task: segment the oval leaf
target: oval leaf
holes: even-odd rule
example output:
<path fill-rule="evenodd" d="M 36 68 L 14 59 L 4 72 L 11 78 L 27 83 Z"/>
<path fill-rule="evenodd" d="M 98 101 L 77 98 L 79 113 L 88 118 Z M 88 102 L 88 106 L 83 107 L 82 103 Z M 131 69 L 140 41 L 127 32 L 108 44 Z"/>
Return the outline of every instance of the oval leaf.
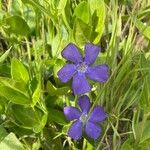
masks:
<path fill-rule="evenodd" d="M 89 0 L 89 4 L 92 17 L 93 33 L 92 35 L 93 43 L 96 44 L 99 42 L 103 32 L 105 19 L 105 5 L 104 0 Z"/>
<path fill-rule="evenodd" d="M 0 90 L 1 88 L 0 92 L 0 96 L 5 97 L 5 98 L 13 103 L 24 105 L 29 104 L 31 104 L 31 101 L 29 97 L 17 89 L 13 87 L 4 85 L 0 85 Z"/>
<path fill-rule="evenodd" d="M 87 2 L 86 1 L 82 1 L 84 2 L 79 3 L 75 9 L 74 12 L 74 16 L 75 16 L 80 19 L 85 23 L 88 24 L 89 23 L 90 15 L 89 6 Z"/>
<path fill-rule="evenodd" d="M 5 24 L 4 29 L 9 33 L 13 33 L 17 35 L 23 36 L 27 36 L 29 34 L 30 30 L 30 29 L 27 23 L 22 17 L 18 16 L 13 16 L 9 17 L 4 20 Z"/>
<path fill-rule="evenodd" d="M 11 75 L 13 79 L 21 81 L 19 80 L 23 80 L 26 84 L 29 80 L 29 75 L 27 70 L 24 66 L 18 59 L 14 58 L 13 58 L 11 62 Z"/>
<path fill-rule="evenodd" d="M 47 119 L 47 114 L 42 111 L 39 109 L 35 107 L 34 108 L 30 107 L 27 107 L 20 105 L 15 104 L 10 107 L 8 112 L 14 121 L 18 126 L 23 127 L 25 128 L 35 130 L 33 131 L 37 133 L 40 132 L 42 130 L 46 123 Z"/>

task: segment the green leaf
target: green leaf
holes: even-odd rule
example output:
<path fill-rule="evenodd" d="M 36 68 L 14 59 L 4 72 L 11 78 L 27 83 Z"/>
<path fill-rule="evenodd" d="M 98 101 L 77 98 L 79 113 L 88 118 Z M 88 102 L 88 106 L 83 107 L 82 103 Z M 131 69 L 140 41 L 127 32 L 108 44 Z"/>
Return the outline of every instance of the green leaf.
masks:
<path fill-rule="evenodd" d="M 8 134 L 2 125 L 0 125 L 0 143 Z"/>
<path fill-rule="evenodd" d="M 0 149 L 3 150 L 25 150 L 25 149 L 21 143 L 17 138 L 14 133 L 11 133 L 5 137 L 3 141 L 1 141 L 0 145 Z"/>
<path fill-rule="evenodd" d="M 41 147 L 41 142 L 38 138 L 32 145 L 32 150 L 39 150 Z"/>
<path fill-rule="evenodd" d="M 0 78 L 0 85 L 9 86 L 13 88 L 13 86 L 16 90 L 17 89 L 23 93 L 28 95 L 28 91 L 27 86 L 24 82 L 12 79 L 13 78 L 1 77 Z"/>
<path fill-rule="evenodd" d="M 10 72 L 10 64 L 8 64 L 4 63 L 0 65 L 0 76 L 11 77 Z"/>
<path fill-rule="evenodd" d="M 27 23 L 22 17 L 18 16 L 10 16 L 12 17 L 5 18 L 4 23 L 5 21 L 5 26 L 3 27 L 5 30 L 6 31 L 9 33 L 13 33 L 17 35 L 23 36 L 27 36 L 30 32 L 30 29 Z"/>
<path fill-rule="evenodd" d="M 49 128 L 44 128 L 43 133 L 43 137 L 45 140 L 45 141 L 42 145 L 42 149 L 45 150 L 47 149 L 48 150 L 48 149 L 53 150 L 61 150 L 62 149 L 62 145 L 61 138 L 57 137 L 59 138 L 54 139 L 54 138 L 56 135 L 56 131 L 57 129 L 52 127 L 51 125 Z M 47 146 L 48 144 L 48 148 Z"/>
<path fill-rule="evenodd" d="M 58 78 L 57 74 L 59 70 L 63 67 L 64 63 L 65 62 L 61 59 L 57 59 L 55 62 L 55 65 L 53 66 L 53 70 L 56 83 L 60 82 L 60 80 Z"/>
<path fill-rule="evenodd" d="M 143 76 L 145 76 L 143 79 L 143 87 L 141 96 L 140 101 L 140 103 L 139 103 L 141 107 L 142 108 L 146 111 L 150 111 L 149 109 L 150 107 L 150 83 L 149 85 L 150 81 L 150 72 L 148 70 L 150 70 L 150 65 L 149 67 L 150 61 L 150 59 L 147 58 L 147 60 L 144 55 L 141 55 L 141 68 L 146 68 L 147 70 L 143 70 L 142 72 Z"/>
<path fill-rule="evenodd" d="M 40 4 L 38 0 L 21 0 L 24 4 L 28 4 L 32 5 L 35 9 L 42 11 L 42 12 L 48 14 L 46 15 L 50 15 L 52 17 L 50 13 Z"/>
<path fill-rule="evenodd" d="M 38 83 L 36 88 L 32 96 L 33 106 L 39 101 L 41 94 L 41 85 L 42 84 Z"/>
<path fill-rule="evenodd" d="M 4 107 L 1 103 L 0 106 L 0 116 L 4 111 Z"/>
<path fill-rule="evenodd" d="M 53 121 L 61 125 L 66 125 L 67 123 L 65 118 L 63 112 L 60 111 L 52 108 L 50 108 L 48 109 L 49 113 L 49 121 Z M 55 115 L 54 116 L 54 114 L 55 114 Z"/>
<path fill-rule="evenodd" d="M 12 47 L 9 48 L 9 49 L 5 51 L 5 52 L 0 58 L 0 63 L 3 63 L 8 56 L 10 51 Z"/>
<path fill-rule="evenodd" d="M 61 15 L 64 10 L 66 6 L 67 2 L 67 0 L 59 0 L 59 3 L 57 8 L 58 10 L 58 16 L 60 13 Z"/>
<path fill-rule="evenodd" d="M 149 109 L 150 107 L 150 83 L 149 85 L 150 81 L 150 75 L 149 77 L 145 77 L 145 79 L 143 81 L 144 85 L 143 83 L 143 88 L 140 100 L 140 103 L 139 103 L 141 107 L 147 111 L 150 111 Z"/>
<path fill-rule="evenodd" d="M 145 25 L 145 24 L 138 19 L 134 19 L 135 24 L 136 26 L 139 30 L 146 38 L 150 39 L 150 26 Z"/>
<path fill-rule="evenodd" d="M 149 140 L 145 140 L 145 141 L 137 145 L 137 146 L 136 150 L 149 150 L 150 142 L 150 138 Z"/>
<path fill-rule="evenodd" d="M 5 113 L 5 107 L 7 104 L 6 103 L 6 99 L 0 97 L 0 115 L 4 113 Z"/>
<path fill-rule="evenodd" d="M 33 102 L 32 106 L 33 106 L 40 100 L 41 94 L 41 83 L 40 78 L 38 81 L 36 77 L 35 77 L 31 80 L 30 84 L 30 88 L 32 95 L 32 102 Z"/>
<path fill-rule="evenodd" d="M 27 104 L 31 104 L 31 101 L 29 97 L 17 89 L 13 88 L 14 87 L 0 85 L 0 90 L 1 88 L 0 92 L 0 96 L 6 97 L 5 98 L 13 103 L 24 105 Z"/>
<path fill-rule="evenodd" d="M 8 113 L 16 124 L 21 127 L 29 129 L 31 129 L 36 133 L 40 132 L 42 130 L 46 123 L 47 118 L 47 114 L 41 110 L 35 107 L 34 108 L 30 107 L 26 107 L 21 105 L 14 104 L 9 108 Z"/>
<path fill-rule="evenodd" d="M 28 83 L 29 79 L 29 75 L 27 70 L 24 66 L 18 59 L 14 58 L 12 58 L 11 65 L 11 75 L 13 79 L 20 81 L 20 80 L 26 82 L 24 83 Z"/>
<path fill-rule="evenodd" d="M 122 146 L 122 150 L 134 150 L 132 147 L 132 146 L 129 139 L 125 141 Z"/>
<path fill-rule="evenodd" d="M 21 15 L 22 13 L 22 7 L 23 9 L 21 0 L 13 1 L 15 0 L 11 1 L 11 5 L 10 3 L 11 7 L 10 5 L 11 9 L 10 7 L 10 13 L 14 15 Z"/>
<path fill-rule="evenodd" d="M 56 90 L 56 89 L 54 85 L 49 81 L 47 83 L 47 90 L 50 96 L 56 95 L 56 92 L 55 94 Z"/>
<path fill-rule="evenodd" d="M 95 35 L 93 39 L 93 43 L 96 44 L 99 42 L 103 32 L 104 29 L 105 15 L 106 17 L 105 12 L 105 5 L 104 0 L 89 0 L 89 4 L 92 17 L 93 32 L 94 32 L 93 34 Z"/>
<path fill-rule="evenodd" d="M 74 11 L 74 16 L 75 16 L 79 19 L 83 21 L 84 23 L 88 24 L 90 19 L 90 12 L 88 3 L 85 1 L 81 2 L 77 5 L 77 6 Z"/>
<path fill-rule="evenodd" d="M 140 139 L 140 143 L 141 143 L 147 140 L 148 139 L 150 139 L 150 120 L 148 121 L 146 121 L 144 128 L 143 135 L 142 133 L 142 138 Z"/>
<path fill-rule="evenodd" d="M 19 83 L 15 82 L 15 80 L 7 78 L 0 78 L 0 96 L 4 97 L 5 98 L 13 103 L 24 105 L 27 104 L 31 104 L 32 101 L 31 100 L 28 94 L 26 94 L 28 93 L 20 90 L 25 89 L 23 86 L 23 83 L 17 84 Z"/>
<path fill-rule="evenodd" d="M 91 33 L 92 29 L 89 25 L 85 24 L 82 20 L 78 19 L 76 19 L 74 24 L 73 31 L 73 35 L 76 42 L 79 46 L 82 46 L 86 43 L 90 41 Z"/>
<path fill-rule="evenodd" d="M 68 87 L 56 88 L 49 80 L 47 83 L 47 88 L 48 94 L 51 96 L 53 96 L 58 95 L 56 96 L 65 94 L 71 89 Z"/>

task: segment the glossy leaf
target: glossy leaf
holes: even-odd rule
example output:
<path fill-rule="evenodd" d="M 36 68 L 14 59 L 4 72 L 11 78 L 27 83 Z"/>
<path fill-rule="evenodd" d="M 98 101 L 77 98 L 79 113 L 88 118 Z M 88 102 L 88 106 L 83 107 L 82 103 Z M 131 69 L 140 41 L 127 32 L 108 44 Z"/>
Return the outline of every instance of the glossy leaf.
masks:
<path fill-rule="evenodd" d="M 37 133 L 41 131 L 45 125 L 47 118 L 47 114 L 40 110 L 40 109 L 33 107 L 35 108 L 22 106 L 20 105 L 15 105 L 17 104 L 10 106 L 10 108 L 8 112 L 11 116 L 13 120 L 18 126 L 23 127 L 28 129 L 32 129 L 33 131 Z"/>
<path fill-rule="evenodd" d="M 83 2 L 80 2 L 77 6 L 74 11 L 74 16 L 75 16 L 79 19 L 83 21 L 84 23 L 88 24 L 90 19 L 90 12 L 88 3 L 85 1 L 81 1 Z"/>
<path fill-rule="evenodd" d="M 140 140 L 140 144 L 141 143 L 149 139 L 150 139 L 150 121 L 148 121 L 145 123 L 144 130 L 142 136 Z"/>
<path fill-rule="evenodd" d="M 47 90 L 49 95 L 51 96 L 55 96 L 56 94 L 56 96 L 65 94 L 71 89 L 68 87 L 56 88 L 52 83 L 48 81 L 47 84 Z"/>
<path fill-rule="evenodd" d="M 9 17 L 4 20 L 5 22 L 5 24 L 4 29 L 9 33 L 11 33 L 22 36 L 26 36 L 30 33 L 30 29 L 27 23 L 22 17 L 18 16 L 12 16 L 10 17 Z"/>
<path fill-rule="evenodd" d="M 0 144 L 0 149 L 3 150 L 25 150 L 25 149 L 21 143 L 17 138 L 15 134 L 14 133 L 10 133 L 10 134 L 6 136 Z"/>
<path fill-rule="evenodd" d="M 67 123 L 65 118 L 63 112 L 60 111 L 52 108 L 50 108 L 48 109 L 49 113 L 49 121 L 53 121 L 61 125 L 66 125 Z M 55 114 L 55 115 L 54 116 L 54 114 Z"/>
<path fill-rule="evenodd" d="M 39 101 L 41 94 L 41 87 L 40 83 L 38 83 L 36 88 L 32 96 L 33 106 Z"/>
<path fill-rule="evenodd" d="M 63 12 L 67 3 L 67 0 L 59 0 L 59 3 L 57 8 L 58 10 L 58 14 L 64 13 Z"/>
<path fill-rule="evenodd" d="M 74 24 L 73 31 L 73 35 L 76 42 L 79 46 L 83 46 L 84 44 L 89 42 L 90 40 L 92 28 L 88 25 L 83 22 L 82 20 L 78 19 L 76 19 Z"/>
<path fill-rule="evenodd" d="M 150 58 L 148 58 L 146 59 L 144 55 L 141 55 L 141 66 L 142 68 L 146 68 L 148 70 L 143 71 L 142 74 L 143 75 L 145 75 L 145 78 L 143 80 L 143 87 L 141 96 L 140 101 L 140 103 L 139 103 L 141 107 L 142 108 L 147 111 L 150 111 L 149 109 L 150 107 L 150 72 L 149 73 L 148 69 L 150 70 L 150 64 L 149 66 L 150 62 Z"/>
<path fill-rule="evenodd" d="M 132 147 L 132 146 L 129 139 L 125 141 L 122 146 L 122 150 L 134 150 Z"/>
<path fill-rule="evenodd" d="M 149 26 L 145 24 L 141 21 L 138 19 L 134 19 L 135 24 L 136 26 L 139 30 L 146 38 L 150 39 L 150 26 Z"/>
<path fill-rule="evenodd" d="M 22 105 L 31 104 L 32 101 L 31 100 L 28 94 L 27 93 L 20 90 L 21 89 L 25 87 L 22 87 L 21 82 L 19 85 L 20 85 L 20 89 L 17 88 L 16 87 L 18 86 L 18 83 L 11 79 L 7 78 L 0 78 L 0 96 L 4 97 L 5 98 L 13 103 L 19 104 Z"/>
<path fill-rule="evenodd" d="M 1 56 L 0 57 L 0 63 L 3 63 L 8 56 L 10 52 L 11 48 L 11 46 L 9 49 L 5 51 L 5 53 Z"/>
<path fill-rule="evenodd" d="M 4 127 L 1 125 L 0 126 L 0 143 L 8 134 Z"/>
<path fill-rule="evenodd" d="M 20 80 L 25 82 L 26 83 L 30 82 L 29 81 L 29 75 L 27 69 L 25 67 L 18 59 L 14 58 L 13 58 L 11 62 L 11 75 L 13 79 L 20 81 Z"/>
<path fill-rule="evenodd" d="M 92 17 L 92 23 L 94 27 L 93 30 L 95 36 L 92 38 L 93 42 L 93 43 L 97 44 L 99 42 L 103 32 L 104 28 L 105 16 L 106 16 L 105 11 L 105 5 L 104 0 L 89 0 L 89 4 Z"/>

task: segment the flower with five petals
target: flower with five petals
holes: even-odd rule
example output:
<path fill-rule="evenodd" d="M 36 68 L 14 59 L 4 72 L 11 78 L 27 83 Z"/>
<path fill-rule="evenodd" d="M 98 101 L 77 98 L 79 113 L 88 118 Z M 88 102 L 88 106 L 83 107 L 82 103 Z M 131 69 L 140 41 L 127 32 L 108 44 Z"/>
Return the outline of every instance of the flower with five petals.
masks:
<path fill-rule="evenodd" d="M 72 64 L 67 64 L 60 69 L 57 74 L 61 81 L 65 83 L 68 82 L 73 76 L 72 88 L 75 95 L 82 94 L 89 92 L 91 89 L 91 87 L 88 82 L 86 78 L 92 79 L 102 83 L 108 80 L 108 67 L 106 64 L 102 64 L 97 66 L 92 66 L 92 65 L 95 61 L 100 51 L 100 47 L 90 43 L 87 43 L 85 46 L 85 56 L 83 59 L 82 57 L 78 50 L 78 48 L 72 43 L 71 43 L 67 45 L 62 52 L 62 56 L 66 59 L 72 62 Z"/>
<path fill-rule="evenodd" d="M 88 96 L 84 95 L 78 99 L 78 103 L 80 107 L 81 110 L 78 109 L 78 108 L 70 106 L 64 107 L 64 113 L 68 121 L 70 121 L 74 120 L 73 124 L 70 127 L 68 131 L 68 135 L 75 140 L 77 140 L 81 138 L 82 137 L 82 133 L 84 130 L 87 135 L 89 137 L 95 140 L 96 139 L 100 136 L 101 132 L 101 129 L 98 123 L 104 120 L 107 116 L 107 115 L 104 111 L 102 107 L 98 106 L 94 107 L 93 111 L 89 114 L 88 115 L 90 108 L 90 102 Z"/>

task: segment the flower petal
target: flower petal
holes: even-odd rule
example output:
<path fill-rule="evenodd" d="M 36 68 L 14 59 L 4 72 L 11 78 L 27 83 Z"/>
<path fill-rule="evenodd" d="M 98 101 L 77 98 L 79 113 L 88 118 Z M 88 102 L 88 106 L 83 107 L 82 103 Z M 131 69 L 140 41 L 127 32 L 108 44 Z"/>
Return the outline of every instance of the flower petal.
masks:
<path fill-rule="evenodd" d="M 81 54 L 79 52 L 77 47 L 72 43 L 71 43 L 67 45 L 62 52 L 62 56 L 66 59 L 75 63 L 76 64 L 77 64 L 83 61 L 82 58 Z"/>
<path fill-rule="evenodd" d="M 73 80 L 72 87 L 75 95 L 78 94 L 83 94 L 89 92 L 91 89 L 89 84 L 86 79 L 85 75 L 81 73 L 78 73 L 74 75 Z"/>
<path fill-rule="evenodd" d="M 101 127 L 96 124 L 89 121 L 88 121 L 86 125 L 85 126 L 85 131 L 88 136 L 93 139 L 97 139 L 100 135 L 101 131 Z"/>
<path fill-rule="evenodd" d="M 88 96 L 84 95 L 82 96 L 78 99 L 78 103 L 82 111 L 83 112 L 89 113 L 88 112 L 90 108 L 90 101 Z"/>
<path fill-rule="evenodd" d="M 66 65 L 59 70 L 57 74 L 61 81 L 65 83 L 67 82 L 72 78 L 76 71 L 76 66 L 73 64 L 68 64 Z"/>
<path fill-rule="evenodd" d="M 75 140 L 77 140 L 81 138 L 82 134 L 82 125 L 83 125 L 81 121 L 78 120 L 74 122 L 71 126 L 68 131 L 68 135 Z"/>
<path fill-rule="evenodd" d="M 103 121 L 107 116 L 107 115 L 104 111 L 102 107 L 98 106 L 96 106 L 91 113 L 89 119 L 89 121 L 97 123 L 95 122 L 98 122 Z"/>
<path fill-rule="evenodd" d="M 100 47 L 97 46 L 93 44 L 89 43 L 85 45 L 85 62 L 89 65 L 94 63 L 96 59 L 96 58 L 98 55 L 100 51 Z"/>
<path fill-rule="evenodd" d="M 108 69 L 109 70 L 107 65 L 103 64 L 104 65 L 101 65 L 93 67 L 88 67 L 88 69 L 86 73 L 86 76 L 93 80 L 95 80 L 102 83 L 107 81 L 108 77 L 109 77 L 108 73 Z"/>
<path fill-rule="evenodd" d="M 71 106 L 66 106 L 68 107 L 64 107 L 64 113 L 68 121 L 74 120 L 75 119 L 79 119 L 80 115 L 81 117 L 81 112 L 79 111 L 80 110 L 75 107 Z"/>

